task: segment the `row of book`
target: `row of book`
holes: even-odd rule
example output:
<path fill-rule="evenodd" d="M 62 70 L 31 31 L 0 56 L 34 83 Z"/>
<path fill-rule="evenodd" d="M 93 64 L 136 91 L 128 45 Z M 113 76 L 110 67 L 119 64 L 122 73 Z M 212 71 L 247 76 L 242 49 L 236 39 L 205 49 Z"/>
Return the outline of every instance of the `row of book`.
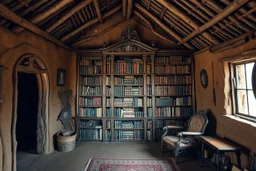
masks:
<path fill-rule="evenodd" d="M 178 66 L 169 65 L 163 66 L 158 65 L 156 66 L 155 67 L 155 73 L 158 74 L 189 74 L 191 73 L 191 69 L 190 65 Z"/>
<path fill-rule="evenodd" d="M 114 69 L 114 73 L 117 74 L 143 74 L 143 63 L 142 59 L 132 59 L 130 60 L 118 60 L 115 62 Z"/>
<path fill-rule="evenodd" d="M 114 127 L 117 128 L 125 128 L 123 129 L 128 128 L 142 128 L 144 127 L 143 122 L 144 121 L 114 121 Z"/>
<path fill-rule="evenodd" d="M 148 121 L 147 122 L 147 129 L 152 129 L 153 127 L 152 128 L 153 122 L 154 121 L 150 120 Z"/>
<path fill-rule="evenodd" d="M 146 133 L 147 137 L 148 142 L 149 141 L 153 140 L 152 134 L 153 136 L 153 131 L 151 130 L 147 130 L 147 135 Z"/>
<path fill-rule="evenodd" d="M 79 110 L 79 116 L 90 117 L 102 117 L 102 108 L 84 108 L 80 107 Z"/>
<path fill-rule="evenodd" d="M 80 123 L 80 128 L 102 128 L 102 122 L 99 120 L 81 120 Z"/>
<path fill-rule="evenodd" d="M 114 133 L 114 139 L 117 140 L 143 140 L 144 138 L 144 131 L 142 130 L 115 130 Z"/>
<path fill-rule="evenodd" d="M 155 79 L 155 84 L 191 84 L 191 76 L 156 76 Z"/>
<path fill-rule="evenodd" d="M 157 85 L 156 87 L 155 85 L 155 91 L 156 95 L 191 95 L 191 85 L 181 86 L 161 86 Z"/>
<path fill-rule="evenodd" d="M 92 74 L 102 74 L 102 66 L 80 66 L 80 73 L 81 75 Z"/>
<path fill-rule="evenodd" d="M 177 86 L 170 86 L 172 85 L 166 86 L 156 85 L 155 87 L 155 91 L 156 95 L 190 95 L 191 93 L 191 85 Z M 114 93 L 115 96 L 139 96 L 143 95 L 143 87 L 125 86 L 115 86 Z M 100 86 L 93 87 L 89 86 L 80 86 L 79 88 L 79 92 L 80 96 L 101 96 L 102 94 L 102 87 Z M 147 95 L 152 95 L 152 86 L 147 86 Z M 111 87 L 106 87 L 106 95 L 109 96 L 111 95 Z"/>
<path fill-rule="evenodd" d="M 96 77 L 92 76 L 85 76 L 87 77 L 83 76 L 80 76 L 80 80 L 78 81 L 80 81 L 80 85 L 85 84 L 92 84 L 92 85 L 96 84 L 100 84 L 101 86 L 102 82 L 102 76 L 94 76 Z"/>
<path fill-rule="evenodd" d="M 79 94 L 82 96 L 101 96 L 102 94 L 102 86 L 94 86 L 96 87 L 88 86 L 79 86 Z"/>
<path fill-rule="evenodd" d="M 155 58 L 155 64 L 164 64 L 166 65 L 171 64 L 175 65 L 184 64 L 190 64 L 191 62 L 191 57 L 185 56 L 170 56 L 168 57 L 159 57 Z"/>
<path fill-rule="evenodd" d="M 156 76 L 155 79 L 155 84 L 191 84 L 191 76 Z M 143 77 L 126 76 L 124 77 L 126 78 L 120 77 L 115 77 L 115 85 L 135 84 L 143 84 Z M 86 76 L 80 76 L 80 84 L 102 84 L 102 76 L 90 76 L 84 77 Z M 106 85 L 111 85 L 111 77 L 106 77 Z M 147 76 L 147 84 L 151 84 L 151 77 L 149 76 Z M 125 77 L 131 77 L 133 77 L 128 79 L 128 78 Z"/>
<path fill-rule="evenodd" d="M 176 105 L 191 105 L 192 101 L 191 103 L 191 96 L 187 97 L 164 97 L 156 98 L 156 106 L 161 106 Z"/>
<path fill-rule="evenodd" d="M 143 77 L 126 76 L 125 76 L 123 77 L 114 77 L 114 81 L 115 85 L 131 84 L 143 84 Z M 109 82 L 111 81 L 108 81 L 108 78 L 111 78 L 109 77 L 107 77 L 107 84 Z"/>
<path fill-rule="evenodd" d="M 153 111 L 151 107 L 150 107 L 148 108 L 147 109 L 147 117 L 152 117 L 153 113 Z"/>
<path fill-rule="evenodd" d="M 104 136 L 106 141 L 110 141 L 111 139 L 111 131 L 109 130 L 105 130 L 105 135 Z"/>
<path fill-rule="evenodd" d="M 82 106 L 93 106 L 91 107 L 96 106 L 101 106 L 102 104 L 102 98 L 100 97 L 87 98 L 79 97 L 79 105 Z"/>
<path fill-rule="evenodd" d="M 79 65 L 82 66 L 97 66 L 95 65 L 102 66 L 103 65 L 103 61 L 98 59 L 99 60 L 92 59 L 88 59 L 88 57 L 81 57 L 79 61 Z"/>
<path fill-rule="evenodd" d="M 100 128 L 96 128 L 98 129 L 80 129 L 79 132 L 79 139 L 82 140 L 102 140 L 102 129 Z"/>
<path fill-rule="evenodd" d="M 106 129 L 110 129 L 111 127 L 111 121 L 110 120 L 106 120 Z"/>
<path fill-rule="evenodd" d="M 123 107 L 130 106 L 143 106 L 143 99 L 141 98 L 134 97 L 136 98 L 115 98 L 114 101 L 114 106 L 116 107 L 120 107 L 125 106 Z M 110 99 L 107 99 L 107 104 L 110 105 Z"/>
<path fill-rule="evenodd" d="M 143 109 L 137 108 L 114 108 L 114 117 L 119 118 L 140 118 L 144 117 L 144 114 Z"/>
<path fill-rule="evenodd" d="M 115 86 L 114 89 L 114 95 L 118 96 L 131 95 L 143 95 L 143 87 L 137 86 Z"/>
<path fill-rule="evenodd" d="M 148 107 L 152 106 L 152 98 L 147 98 L 147 105 Z"/>
<path fill-rule="evenodd" d="M 155 116 L 158 117 L 182 117 L 191 116 L 192 112 L 192 111 L 191 107 L 158 107 L 160 108 L 156 108 Z"/>

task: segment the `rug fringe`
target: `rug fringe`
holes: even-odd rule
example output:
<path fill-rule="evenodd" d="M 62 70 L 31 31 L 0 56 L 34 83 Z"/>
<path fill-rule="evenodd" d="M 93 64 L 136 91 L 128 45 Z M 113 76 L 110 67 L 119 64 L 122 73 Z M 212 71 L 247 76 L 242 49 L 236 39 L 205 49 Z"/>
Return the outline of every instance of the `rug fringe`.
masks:
<path fill-rule="evenodd" d="M 86 165 L 85 169 L 82 171 L 86 171 L 87 170 L 91 160 L 93 159 L 91 158 L 90 158 Z"/>

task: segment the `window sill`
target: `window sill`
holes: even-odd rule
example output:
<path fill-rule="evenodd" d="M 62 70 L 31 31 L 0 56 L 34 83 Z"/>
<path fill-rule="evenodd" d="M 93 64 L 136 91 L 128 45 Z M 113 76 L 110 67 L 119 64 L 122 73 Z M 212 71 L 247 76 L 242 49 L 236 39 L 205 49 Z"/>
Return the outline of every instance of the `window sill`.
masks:
<path fill-rule="evenodd" d="M 250 125 L 256 128 L 256 123 L 255 122 L 244 119 L 238 116 L 226 114 L 227 115 L 223 115 L 223 116 L 231 119 L 242 123 Z"/>

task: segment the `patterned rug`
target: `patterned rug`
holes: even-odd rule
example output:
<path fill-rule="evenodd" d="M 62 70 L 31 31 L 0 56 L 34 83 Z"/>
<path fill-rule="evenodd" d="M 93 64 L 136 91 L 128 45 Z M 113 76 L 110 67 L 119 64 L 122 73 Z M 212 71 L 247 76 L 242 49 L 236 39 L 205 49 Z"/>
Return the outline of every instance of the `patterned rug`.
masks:
<path fill-rule="evenodd" d="M 170 159 L 122 159 L 102 158 L 91 158 L 87 164 L 87 165 L 84 170 L 85 171 L 177 171 L 179 170 L 176 165 L 174 161 Z"/>

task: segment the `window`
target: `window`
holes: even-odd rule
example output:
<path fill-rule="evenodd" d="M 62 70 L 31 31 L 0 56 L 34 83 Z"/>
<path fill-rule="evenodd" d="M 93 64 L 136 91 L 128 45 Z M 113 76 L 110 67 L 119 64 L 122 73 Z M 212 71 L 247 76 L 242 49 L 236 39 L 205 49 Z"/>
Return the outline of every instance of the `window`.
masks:
<path fill-rule="evenodd" d="M 254 62 L 249 62 L 247 63 L 240 63 L 232 64 L 233 71 L 232 82 L 233 82 L 232 87 L 233 94 L 234 114 L 236 114 L 248 119 L 256 119 L 256 100 L 254 92 L 256 90 L 256 86 L 254 83 L 254 79 L 256 76 L 256 66 Z"/>

